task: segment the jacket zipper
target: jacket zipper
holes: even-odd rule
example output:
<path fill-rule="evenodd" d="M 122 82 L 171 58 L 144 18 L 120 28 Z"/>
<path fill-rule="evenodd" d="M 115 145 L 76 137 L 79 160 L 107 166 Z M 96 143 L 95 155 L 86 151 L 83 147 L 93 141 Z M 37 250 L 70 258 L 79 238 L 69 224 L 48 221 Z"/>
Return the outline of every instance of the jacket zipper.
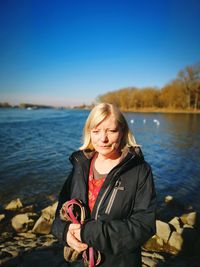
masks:
<path fill-rule="evenodd" d="M 124 189 L 125 188 L 119 185 L 121 185 L 121 181 L 116 181 L 115 186 L 112 193 L 105 211 L 106 214 L 109 214 L 113 205 L 115 199 L 118 191 L 119 190 L 123 191 Z"/>
<path fill-rule="evenodd" d="M 99 209 L 102 202 L 106 194 L 110 188 L 110 184 L 106 189 L 101 198 L 99 202 L 97 207 L 95 216 L 95 220 L 97 220 L 98 216 Z"/>

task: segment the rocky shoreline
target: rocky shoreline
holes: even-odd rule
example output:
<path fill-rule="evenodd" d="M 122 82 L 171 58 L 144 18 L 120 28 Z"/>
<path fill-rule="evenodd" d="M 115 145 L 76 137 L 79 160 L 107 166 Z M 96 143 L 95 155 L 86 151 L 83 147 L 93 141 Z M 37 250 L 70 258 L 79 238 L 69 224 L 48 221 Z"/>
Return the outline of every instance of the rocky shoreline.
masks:
<path fill-rule="evenodd" d="M 63 248 L 54 237 L 51 233 L 51 227 L 57 205 L 57 201 L 38 212 L 35 212 L 35 205 L 24 206 L 20 199 L 16 199 L 7 204 L 3 209 L 0 215 L 0 266 L 7 267 L 32 267 L 30 266 L 45 267 L 51 265 L 51 267 L 62 267 L 67 266 L 62 254 Z M 156 222 L 157 231 L 155 235 L 145 243 L 142 249 L 142 266 L 145 267 L 200 267 L 200 221 L 198 213 L 191 209 L 178 216 L 174 216 L 171 220 L 162 220 L 158 218 Z M 165 205 L 169 206 L 173 204 L 173 198 L 169 196 L 165 198 Z"/>

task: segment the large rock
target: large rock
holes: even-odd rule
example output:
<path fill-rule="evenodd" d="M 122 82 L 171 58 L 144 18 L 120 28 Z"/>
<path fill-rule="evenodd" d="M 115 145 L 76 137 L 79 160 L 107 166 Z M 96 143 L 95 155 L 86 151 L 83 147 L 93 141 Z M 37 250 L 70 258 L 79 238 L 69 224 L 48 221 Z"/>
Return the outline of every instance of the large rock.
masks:
<path fill-rule="evenodd" d="M 42 210 L 42 216 L 45 217 L 49 218 L 49 217 L 53 218 L 55 217 L 55 213 L 57 208 L 58 202 L 53 203 L 55 204 L 49 206 Z"/>
<path fill-rule="evenodd" d="M 57 206 L 58 203 L 57 202 L 52 205 L 42 210 L 42 214 L 40 218 L 37 221 L 34 226 L 32 230 L 34 233 L 43 234 L 49 234 L 51 232 L 51 228 L 53 221 L 55 217 L 55 213 Z"/>
<path fill-rule="evenodd" d="M 184 214 L 180 217 L 180 218 L 183 223 L 186 224 L 193 226 L 195 226 L 197 218 L 197 213 L 195 212 L 190 212 L 192 213 Z"/>
<path fill-rule="evenodd" d="M 156 235 L 162 239 L 163 239 L 164 242 L 167 243 L 169 239 L 171 232 L 171 230 L 169 224 L 159 220 L 156 220 Z"/>
<path fill-rule="evenodd" d="M 177 253 L 181 251 L 183 244 L 183 239 L 181 235 L 181 234 L 178 233 L 174 231 L 174 233 L 173 231 L 168 242 L 169 245 L 175 249 L 175 253 L 176 251 Z"/>
<path fill-rule="evenodd" d="M 49 234 L 51 231 L 51 226 L 53 222 L 53 218 L 49 217 L 49 219 L 44 218 L 46 217 L 41 216 L 37 221 L 34 226 L 32 230 L 32 232 L 40 234 Z"/>
<path fill-rule="evenodd" d="M 23 207 L 21 200 L 18 198 L 14 200 L 13 200 L 5 206 L 5 210 L 10 210 L 11 211 L 16 210 Z"/>
<path fill-rule="evenodd" d="M 183 224 L 179 217 L 174 217 L 173 219 L 169 221 L 169 224 L 173 226 L 176 231 L 181 234 L 183 230 Z"/>
<path fill-rule="evenodd" d="M 157 252 L 163 251 L 163 246 L 164 244 L 163 239 L 162 239 L 156 235 L 155 235 L 151 237 L 143 246 L 144 249 L 148 251 L 159 251 Z"/>
<path fill-rule="evenodd" d="M 34 224 L 37 217 L 37 214 L 33 213 L 27 213 L 25 214 L 19 214 L 13 217 L 11 221 L 12 226 L 15 230 L 17 232 L 25 232 L 32 228 Z"/>

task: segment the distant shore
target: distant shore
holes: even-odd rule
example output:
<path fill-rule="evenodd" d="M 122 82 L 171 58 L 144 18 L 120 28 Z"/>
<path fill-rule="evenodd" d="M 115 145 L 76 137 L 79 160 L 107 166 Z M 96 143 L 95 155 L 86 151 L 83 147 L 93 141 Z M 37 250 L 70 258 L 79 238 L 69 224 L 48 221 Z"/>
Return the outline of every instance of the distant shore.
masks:
<path fill-rule="evenodd" d="M 23 103 L 18 105 L 12 106 L 11 104 L 7 103 L 0 103 L 0 108 L 25 109 L 29 110 L 46 109 L 66 109 L 84 110 L 88 110 L 92 109 L 94 105 L 87 105 L 83 104 L 83 105 L 68 107 L 70 106 L 62 106 L 58 107 L 52 106 L 42 105 Z M 171 113 L 196 114 L 200 114 L 200 109 L 183 109 L 163 108 L 157 108 L 151 107 L 153 108 L 140 108 L 120 109 L 124 112 L 146 113 Z"/>

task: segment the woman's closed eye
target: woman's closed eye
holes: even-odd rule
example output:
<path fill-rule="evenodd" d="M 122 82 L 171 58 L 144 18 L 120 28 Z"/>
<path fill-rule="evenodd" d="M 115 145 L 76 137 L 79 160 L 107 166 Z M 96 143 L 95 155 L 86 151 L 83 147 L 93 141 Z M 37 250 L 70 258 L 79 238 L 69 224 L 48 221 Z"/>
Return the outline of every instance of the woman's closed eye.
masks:
<path fill-rule="evenodd" d="M 99 130 L 92 130 L 92 133 L 99 133 Z"/>
<path fill-rule="evenodd" d="M 109 129 L 109 132 L 114 133 L 118 132 L 118 129 Z"/>

